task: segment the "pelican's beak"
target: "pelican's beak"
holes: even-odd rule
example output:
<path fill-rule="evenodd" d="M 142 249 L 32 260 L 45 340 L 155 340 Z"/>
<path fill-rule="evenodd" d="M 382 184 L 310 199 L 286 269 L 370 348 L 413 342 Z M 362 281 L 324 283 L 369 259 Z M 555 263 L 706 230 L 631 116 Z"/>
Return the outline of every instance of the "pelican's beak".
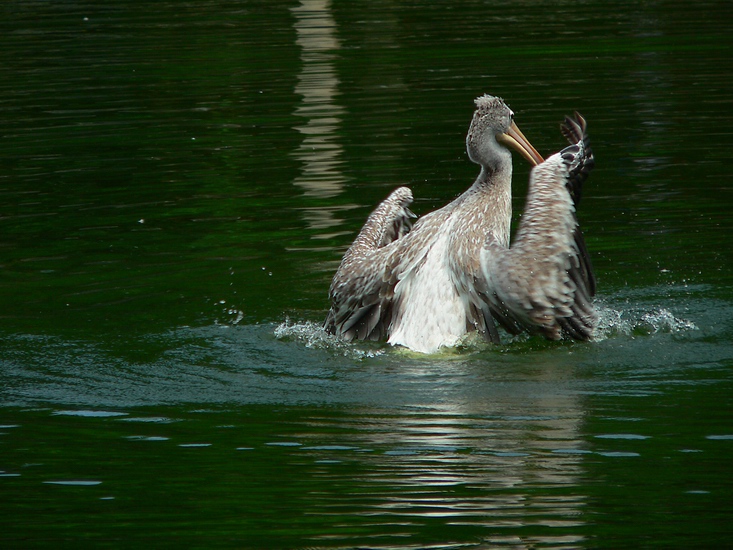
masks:
<path fill-rule="evenodd" d="M 497 141 L 518 152 L 529 162 L 534 166 L 544 162 L 543 158 L 529 142 L 513 121 L 508 130 L 504 133 L 497 135 Z"/>

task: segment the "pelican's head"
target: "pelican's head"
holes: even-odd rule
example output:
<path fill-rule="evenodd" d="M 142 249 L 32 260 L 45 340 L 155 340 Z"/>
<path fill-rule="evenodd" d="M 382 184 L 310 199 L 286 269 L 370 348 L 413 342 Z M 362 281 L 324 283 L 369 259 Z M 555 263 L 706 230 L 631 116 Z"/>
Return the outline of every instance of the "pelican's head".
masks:
<path fill-rule="evenodd" d="M 502 99 L 486 94 L 475 99 L 476 109 L 469 130 L 466 141 L 468 154 L 472 161 L 486 167 L 490 167 L 499 161 L 503 153 L 504 147 L 516 150 L 533 165 L 543 162 L 543 158 L 529 142 L 513 121 L 513 113 Z"/>

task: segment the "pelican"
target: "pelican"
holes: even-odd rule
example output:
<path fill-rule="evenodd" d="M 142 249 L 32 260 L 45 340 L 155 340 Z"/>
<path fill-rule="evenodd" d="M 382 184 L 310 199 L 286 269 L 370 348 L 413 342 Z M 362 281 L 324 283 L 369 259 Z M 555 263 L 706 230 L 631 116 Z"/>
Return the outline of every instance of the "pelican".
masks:
<path fill-rule="evenodd" d="M 345 340 L 386 340 L 391 344 L 424 353 L 433 353 L 444 347 L 455 347 L 468 332 L 478 332 L 489 342 L 500 343 L 497 323 L 512 335 L 525 331 L 552 339 L 590 339 L 598 319 L 592 301 L 595 291 L 595 278 L 575 211 L 581 195 L 581 187 L 594 163 L 583 117 L 576 112 L 573 119 L 567 116 L 560 129 L 571 145 L 544 160 L 514 123 L 513 113 L 502 99 L 485 94 L 475 100 L 476 109 L 465 141 L 469 159 L 480 166 L 480 173 L 469 189 L 445 206 L 411 223 L 415 215 L 408 209 L 413 199 L 411 189 L 399 186 L 371 214 L 343 258 L 329 288 L 331 306 L 323 328 Z M 510 247 L 512 148 L 532 164 L 525 210 Z"/>

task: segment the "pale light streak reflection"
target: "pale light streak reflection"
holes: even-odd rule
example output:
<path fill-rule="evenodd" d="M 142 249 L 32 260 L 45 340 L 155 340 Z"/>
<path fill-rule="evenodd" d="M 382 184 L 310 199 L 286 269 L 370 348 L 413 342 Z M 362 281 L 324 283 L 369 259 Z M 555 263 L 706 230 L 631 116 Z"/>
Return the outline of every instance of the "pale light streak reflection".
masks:
<path fill-rule="evenodd" d="M 302 172 L 293 182 L 303 189 L 305 197 L 329 198 L 341 193 L 345 179 L 339 167 L 343 150 L 337 139 L 343 107 L 337 104 L 339 79 L 334 64 L 334 56 L 340 45 L 336 35 L 336 24 L 331 13 L 330 0 L 301 0 L 300 5 L 291 9 L 295 19 L 296 41 L 301 49 L 302 68 L 294 91 L 303 98 L 295 111 L 295 115 L 304 119 L 304 123 L 295 128 L 303 135 L 303 142 L 293 154 L 302 164 Z M 336 216 L 337 211 L 354 207 L 353 205 L 301 209 L 302 215 L 311 228 L 321 231 L 342 224 Z M 316 235 L 317 238 L 326 238 L 334 233 Z"/>

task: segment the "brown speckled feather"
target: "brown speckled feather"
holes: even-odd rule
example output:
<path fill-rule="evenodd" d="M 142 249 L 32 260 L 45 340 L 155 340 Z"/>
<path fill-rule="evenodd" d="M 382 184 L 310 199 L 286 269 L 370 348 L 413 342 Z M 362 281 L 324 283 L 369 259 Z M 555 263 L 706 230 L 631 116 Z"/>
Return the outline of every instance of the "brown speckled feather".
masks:
<path fill-rule="evenodd" d="M 401 258 L 397 252 L 403 247 L 400 240 L 410 231 L 411 221 L 415 216 L 408 208 L 413 199 L 409 188 L 401 187 L 392 192 L 370 216 L 354 242 L 345 255 L 332 282 L 329 294 L 332 305 L 324 326 L 329 332 L 338 334 L 348 342 L 354 339 L 367 340 L 379 340 L 386 337 L 391 318 L 395 284 L 398 272 L 396 268 Z"/>
<path fill-rule="evenodd" d="M 511 327 L 516 325 L 542 334 L 549 339 L 558 339 L 564 336 L 576 339 L 590 339 L 598 319 L 591 300 L 595 292 L 595 281 L 589 257 L 577 220 L 575 209 L 583 183 L 594 162 L 586 132 L 584 119 L 576 114 L 576 120 L 566 119 L 563 132 L 573 144 L 532 170 L 526 207 L 514 242 L 510 249 L 491 238 L 487 239 L 481 258 L 488 286 L 492 290 L 491 305 L 496 316 Z"/>

